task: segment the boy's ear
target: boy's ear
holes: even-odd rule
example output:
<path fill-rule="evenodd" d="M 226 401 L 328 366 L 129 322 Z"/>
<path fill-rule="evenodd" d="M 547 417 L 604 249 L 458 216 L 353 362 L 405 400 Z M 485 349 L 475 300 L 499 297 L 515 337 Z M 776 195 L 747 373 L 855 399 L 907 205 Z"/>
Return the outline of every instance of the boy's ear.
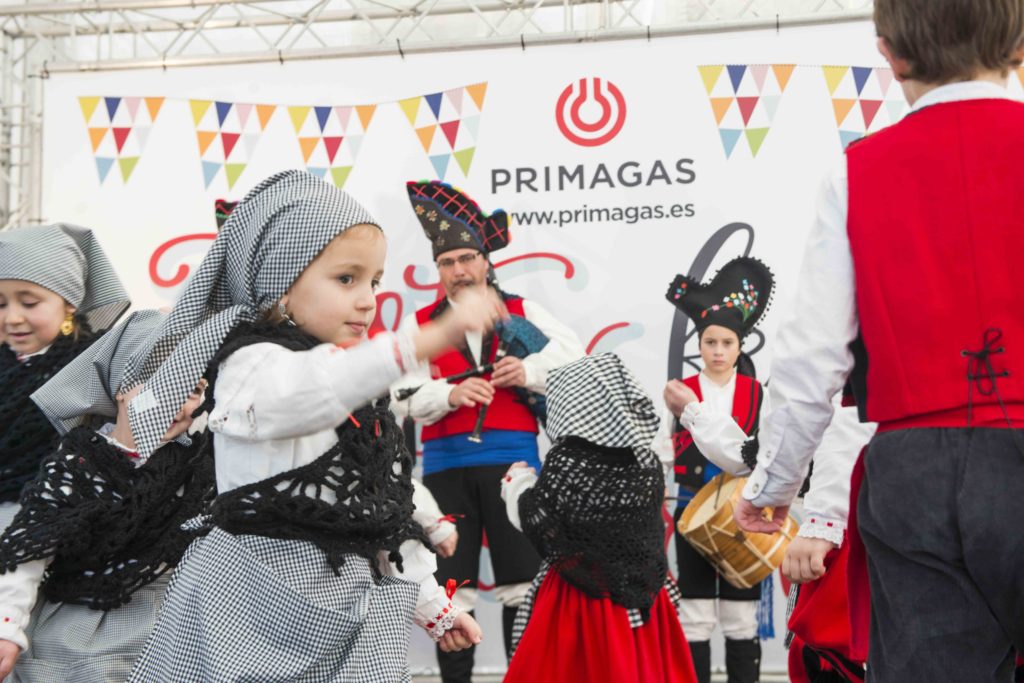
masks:
<path fill-rule="evenodd" d="M 908 61 L 895 55 L 887 39 L 883 37 L 879 36 L 877 42 L 877 46 L 879 51 L 890 66 L 895 78 L 898 82 L 903 82 L 906 78 L 905 74 L 910 73 L 910 66 Z"/>

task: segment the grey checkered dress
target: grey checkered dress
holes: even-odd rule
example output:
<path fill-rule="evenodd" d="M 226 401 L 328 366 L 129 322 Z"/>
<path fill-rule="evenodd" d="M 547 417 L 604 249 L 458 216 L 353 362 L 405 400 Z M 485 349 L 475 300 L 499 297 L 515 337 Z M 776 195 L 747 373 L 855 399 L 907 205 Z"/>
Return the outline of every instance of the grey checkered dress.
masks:
<path fill-rule="evenodd" d="M 41 598 L 32 613 L 26 632 L 29 646 L 20 656 L 9 680 L 19 683 L 50 683 L 56 681 L 76 683 L 120 682 L 127 678 L 153 628 L 167 585 L 166 575 L 134 592 L 130 603 L 110 611 L 96 610 L 84 605 L 55 603 Z M 127 356 L 145 345 L 164 316 L 159 311 L 143 310 L 134 313 L 80 355 L 33 395 L 32 399 L 62 434 L 77 426 L 85 415 L 116 417 L 115 399 Z"/>
<path fill-rule="evenodd" d="M 336 576 L 321 550 L 311 543 L 249 535 L 234 536 L 214 526 L 207 536 L 192 543 L 175 573 L 155 631 L 130 679 L 131 683 L 243 682 L 350 683 L 386 683 L 411 681 L 406 660 L 412 620 L 420 585 L 386 575 L 376 584 L 368 560 L 350 554 Z"/>
<path fill-rule="evenodd" d="M 56 293 L 77 309 L 76 316 L 85 321 L 94 332 L 100 332 L 111 326 L 129 307 L 130 299 L 105 253 L 90 229 L 64 224 L 24 227 L 0 232 L 0 279 L 16 279 L 34 283 Z"/>
<path fill-rule="evenodd" d="M 419 584 L 391 577 L 376 578 L 368 560 L 349 554 L 336 575 L 322 550 L 310 542 L 230 533 L 216 526 L 189 547 L 174 573 L 157 626 L 130 678 L 131 682 L 262 681 L 382 683 L 408 681 L 407 652 Z M 349 195 L 305 172 L 289 171 L 264 180 L 235 208 L 159 334 L 151 352 L 130 360 L 125 384 L 153 372 L 143 392 L 130 404 L 130 417 L 140 454 L 153 449 L 176 409 L 183 402 L 231 330 L 241 322 L 254 321 L 275 304 L 308 265 L 334 237 L 356 224 L 377 224 Z"/>

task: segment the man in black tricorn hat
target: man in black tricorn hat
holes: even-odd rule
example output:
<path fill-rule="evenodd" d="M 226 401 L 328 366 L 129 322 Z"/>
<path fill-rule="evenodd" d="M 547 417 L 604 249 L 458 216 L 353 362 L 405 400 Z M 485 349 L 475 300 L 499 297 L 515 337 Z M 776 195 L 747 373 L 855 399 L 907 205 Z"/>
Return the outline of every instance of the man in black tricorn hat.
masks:
<path fill-rule="evenodd" d="M 468 333 L 461 344 L 435 360 L 430 374 L 410 375 L 392 387 L 396 411 L 422 424 L 423 480 L 442 508 L 456 519 L 460 539 L 452 557 L 439 559 L 437 578 L 443 584 L 449 579 L 471 582 L 456 594 L 456 601 L 468 612 L 475 605 L 481 546 L 486 537 L 494 573 L 494 596 L 503 606 L 503 624 L 507 652 L 516 610 L 538 570 L 539 558 L 526 537 L 509 523 L 500 494 L 502 478 L 511 463 L 524 461 L 539 469 L 537 395 L 543 394 L 549 371 L 584 356 L 584 350 L 576 335 L 537 304 L 499 290 L 489 258 L 491 253 L 506 246 L 510 239 L 507 213 L 500 211 L 485 215 L 476 203 L 461 191 L 439 181 L 408 182 L 408 193 L 414 210 L 432 246 L 434 257 L 446 296 L 414 313 L 401 323 L 406 327 L 418 326 L 440 315 L 451 303 L 454 295 L 464 287 L 494 287 L 503 298 L 513 323 L 525 318 L 544 340 L 532 352 L 502 355 L 507 341 L 501 331 L 484 338 Z M 437 653 L 444 683 L 469 683 L 475 655 L 472 648 L 458 653 Z M 447 379 L 491 364 L 487 371 L 451 384 Z"/>

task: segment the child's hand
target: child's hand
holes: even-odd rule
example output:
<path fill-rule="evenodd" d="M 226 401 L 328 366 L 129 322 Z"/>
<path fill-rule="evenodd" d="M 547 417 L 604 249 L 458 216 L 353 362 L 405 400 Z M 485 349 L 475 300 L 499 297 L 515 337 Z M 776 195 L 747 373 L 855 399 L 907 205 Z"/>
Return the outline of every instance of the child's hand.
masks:
<path fill-rule="evenodd" d="M 443 558 L 448 558 L 452 556 L 456 549 L 458 541 L 458 531 L 453 531 L 451 535 L 439 543 L 435 544 L 434 548 L 439 556 Z"/>
<path fill-rule="evenodd" d="M 510 480 L 514 476 L 514 472 L 519 469 L 528 469 L 531 473 L 536 474 L 535 468 L 531 467 L 527 462 L 523 461 L 517 461 L 511 465 L 507 471 L 505 476 L 506 480 Z"/>
<path fill-rule="evenodd" d="M 822 539 L 798 537 L 792 541 L 787 549 L 782 565 L 782 574 L 791 582 L 797 584 L 807 583 L 821 578 L 825 573 L 824 560 L 827 554 L 836 548 L 835 543 Z"/>
<path fill-rule="evenodd" d="M 466 649 L 482 641 L 482 632 L 479 625 L 472 616 L 464 612 L 456 617 L 453 626 L 442 637 L 438 644 L 442 652 L 454 652 Z"/>
<path fill-rule="evenodd" d="M 690 403 L 700 401 L 694 391 L 679 380 L 670 380 L 665 386 L 663 393 L 663 398 L 668 409 L 677 417 L 681 415 L 686 406 Z"/>
<path fill-rule="evenodd" d="M 0 681 L 4 680 L 12 671 L 20 654 L 20 647 L 16 644 L 10 641 L 0 639 Z"/>
<path fill-rule="evenodd" d="M 508 317 L 508 312 L 501 298 L 491 287 L 481 288 L 461 288 L 455 299 L 456 306 L 451 307 L 438 321 L 447 326 L 451 343 L 460 343 L 466 332 L 488 333 L 499 321 Z"/>

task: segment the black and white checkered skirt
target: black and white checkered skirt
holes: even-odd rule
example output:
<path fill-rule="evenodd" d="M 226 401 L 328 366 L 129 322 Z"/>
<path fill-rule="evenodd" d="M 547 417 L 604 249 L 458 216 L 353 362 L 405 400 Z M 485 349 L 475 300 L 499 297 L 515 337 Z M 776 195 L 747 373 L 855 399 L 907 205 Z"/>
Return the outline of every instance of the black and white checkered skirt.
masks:
<path fill-rule="evenodd" d="M 187 550 L 172 579 L 158 623 L 130 679 L 132 683 L 215 681 L 219 683 L 292 681 L 306 683 L 410 682 L 407 654 L 413 615 L 419 591 L 418 584 L 386 576 L 376 583 L 367 559 L 349 555 L 336 576 L 321 550 L 311 543 L 247 535 L 232 535 L 215 526 L 208 535 L 194 542 Z"/>
<path fill-rule="evenodd" d="M 153 629 L 168 584 L 166 575 L 134 592 L 130 603 L 109 611 L 96 610 L 82 605 L 54 603 L 41 599 L 33 611 L 27 633 L 29 648 L 19 656 L 15 669 L 7 680 L 16 683 L 52 683 L 56 681 L 71 683 L 119 683 L 126 680 Z"/>

